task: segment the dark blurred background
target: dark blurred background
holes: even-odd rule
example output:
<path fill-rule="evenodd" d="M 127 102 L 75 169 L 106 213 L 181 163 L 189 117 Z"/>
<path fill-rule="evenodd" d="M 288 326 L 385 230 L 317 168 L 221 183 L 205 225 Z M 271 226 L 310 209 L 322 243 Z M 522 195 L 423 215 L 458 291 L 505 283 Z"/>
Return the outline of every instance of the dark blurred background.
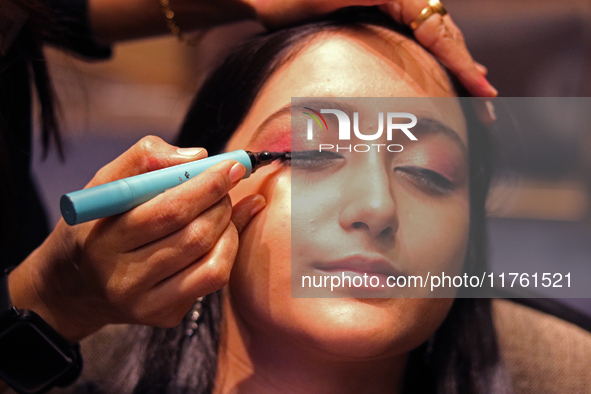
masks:
<path fill-rule="evenodd" d="M 591 99 L 582 97 L 591 96 L 591 0 L 444 0 L 447 10 L 463 31 L 474 58 L 489 68 L 489 79 L 501 97 L 575 97 L 579 99 L 542 102 L 533 100 L 499 101 L 495 107 L 500 121 L 495 127 L 495 143 L 500 148 L 498 160 L 502 170 L 491 196 L 489 207 L 489 226 L 491 265 L 495 271 L 540 271 L 542 266 L 567 271 L 569 266 L 591 266 L 591 120 Z M 62 163 L 52 154 L 43 162 L 36 147 L 34 172 L 53 224 L 59 219 L 59 197 L 63 194 L 83 187 L 100 167 L 113 159 L 146 134 L 158 135 L 168 141 L 172 141 L 193 95 L 209 69 L 232 45 L 261 28 L 252 22 L 209 30 L 198 46 L 191 47 L 178 43 L 175 37 L 153 39 L 120 44 L 114 48 L 114 57 L 107 62 L 87 63 L 48 48 L 47 54 L 58 93 L 67 148 L 67 162 Z M 561 301 L 591 315 L 591 299 L 563 299 Z"/>

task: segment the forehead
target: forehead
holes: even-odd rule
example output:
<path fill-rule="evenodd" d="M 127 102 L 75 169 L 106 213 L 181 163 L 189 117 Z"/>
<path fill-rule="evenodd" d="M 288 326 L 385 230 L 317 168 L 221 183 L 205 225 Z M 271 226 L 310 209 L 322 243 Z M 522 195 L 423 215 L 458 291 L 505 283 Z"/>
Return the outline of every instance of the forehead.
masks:
<path fill-rule="evenodd" d="M 254 131 L 268 117 L 280 109 L 290 104 L 292 97 L 447 97 L 455 95 L 446 74 L 434 58 L 415 42 L 397 33 L 378 27 L 369 27 L 367 31 L 358 32 L 344 31 L 322 33 L 316 37 L 292 59 L 284 65 L 269 78 L 259 93 L 249 113 L 230 141 L 229 147 L 234 148 L 246 147 Z M 445 109 L 439 104 L 431 115 L 458 132 L 460 138 L 467 144 L 467 135 L 465 123 L 459 103 L 455 100 L 439 100 L 438 103 L 445 102 Z"/>

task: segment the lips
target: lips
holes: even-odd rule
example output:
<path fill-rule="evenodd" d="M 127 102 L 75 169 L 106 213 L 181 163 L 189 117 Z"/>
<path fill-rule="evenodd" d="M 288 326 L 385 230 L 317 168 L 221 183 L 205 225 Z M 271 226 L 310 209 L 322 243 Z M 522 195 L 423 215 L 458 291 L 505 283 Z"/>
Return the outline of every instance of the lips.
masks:
<path fill-rule="evenodd" d="M 352 272 L 361 274 L 391 276 L 397 277 L 404 275 L 402 272 L 397 269 L 389 262 L 381 257 L 375 257 L 363 255 L 356 255 L 337 260 L 328 262 L 316 262 L 312 264 L 312 267 L 318 270 L 326 272 Z"/>

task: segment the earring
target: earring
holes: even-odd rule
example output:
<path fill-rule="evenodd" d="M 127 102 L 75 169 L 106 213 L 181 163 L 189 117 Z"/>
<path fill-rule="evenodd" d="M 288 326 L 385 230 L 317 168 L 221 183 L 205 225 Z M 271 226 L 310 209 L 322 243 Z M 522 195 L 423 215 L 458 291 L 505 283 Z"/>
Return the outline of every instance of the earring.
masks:
<path fill-rule="evenodd" d="M 202 311 L 202 305 L 203 297 L 199 297 L 196 301 L 192 308 L 187 315 L 190 322 L 189 327 L 185 332 L 186 337 L 192 337 L 197 329 L 199 324 L 198 321 L 201 315 Z"/>
<path fill-rule="evenodd" d="M 424 364 L 425 366 L 429 366 L 431 364 L 433 355 L 436 337 L 436 333 L 435 333 L 428 339 L 427 344 L 427 346 L 425 350 L 424 357 Z"/>

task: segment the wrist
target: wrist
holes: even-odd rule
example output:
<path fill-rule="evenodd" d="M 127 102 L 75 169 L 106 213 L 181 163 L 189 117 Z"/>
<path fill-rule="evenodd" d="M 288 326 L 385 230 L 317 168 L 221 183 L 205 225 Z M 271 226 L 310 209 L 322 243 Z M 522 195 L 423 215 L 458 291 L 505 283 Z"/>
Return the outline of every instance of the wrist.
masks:
<path fill-rule="evenodd" d="M 39 255 L 50 256 L 41 250 L 42 245 L 8 275 L 9 294 L 13 305 L 20 310 L 31 310 L 38 315 L 58 333 L 66 339 L 69 343 L 73 344 L 78 342 L 85 337 L 100 329 L 103 325 L 85 323 L 83 316 L 75 316 L 72 299 L 65 298 L 61 293 L 64 289 L 63 285 L 65 280 L 53 277 L 49 272 L 48 266 L 55 265 L 39 258 Z"/>
<path fill-rule="evenodd" d="M 169 0 L 169 6 L 174 13 L 174 17 L 181 30 L 188 33 L 194 30 L 211 28 L 222 25 L 247 20 L 257 20 L 257 15 L 256 11 L 251 5 L 249 1 L 241 0 L 219 0 L 215 2 L 208 2 L 189 0 Z M 162 6 L 162 0 L 152 0 L 160 3 Z M 166 20 L 163 17 L 165 25 Z"/>
<path fill-rule="evenodd" d="M 109 43 L 170 33 L 167 27 L 166 19 L 162 14 L 162 6 L 159 0 L 139 0 L 109 1 L 89 0 L 89 20 L 94 36 L 104 42 Z M 174 14 L 174 18 L 182 32 L 189 33 L 194 30 L 211 28 L 217 26 L 249 19 L 256 20 L 257 16 L 254 10 L 246 0 L 226 0 L 208 1 L 186 0 L 170 0 L 170 7 Z"/>
<path fill-rule="evenodd" d="M 17 392 L 36 393 L 44 393 L 56 386 L 63 387 L 71 385 L 80 375 L 82 368 L 82 360 L 79 343 L 72 344 L 34 311 L 27 309 L 19 309 L 11 303 L 10 282 L 14 290 L 14 278 L 18 279 L 23 270 L 11 277 L 7 274 L 10 270 L 3 270 L 0 276 L 0 291 L 2 295 L 2 308 L 0 312 L 0 365 L 0 379 L 4 381 Z M 26 297 L 19 291 L 25 287 L 19 287 L 17 282 L 16 298 L 27 305 Z"/>

